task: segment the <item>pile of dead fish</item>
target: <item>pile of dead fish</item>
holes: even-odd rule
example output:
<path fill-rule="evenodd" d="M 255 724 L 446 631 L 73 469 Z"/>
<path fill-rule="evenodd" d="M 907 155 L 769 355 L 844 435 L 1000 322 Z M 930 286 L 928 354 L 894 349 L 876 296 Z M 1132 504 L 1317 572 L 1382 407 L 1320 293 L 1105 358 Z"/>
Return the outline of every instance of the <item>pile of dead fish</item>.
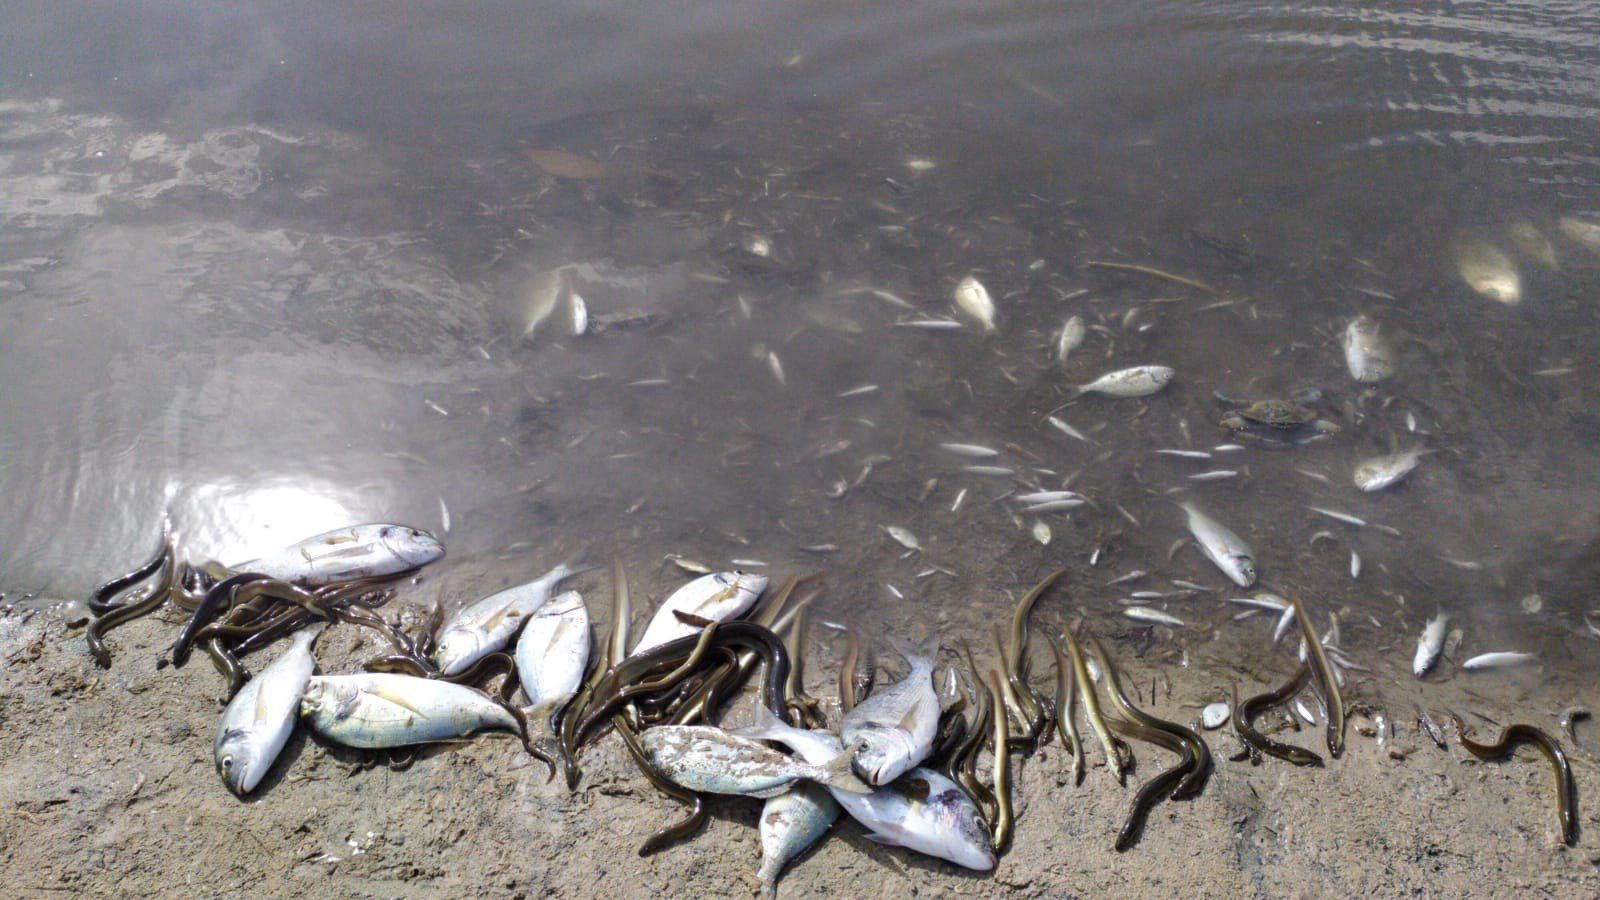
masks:
<path fill-rule="evenodd" d="M 498 730 L 511 733 L 574 789 L 581 781 L 580 755 L 598 737 L 613 730 L 650 784 L 690 806 L 686 817 L 651 836 L 639 850 L 644 855 L 693 836 L 705 825 L 710 794 L 760 798 L 761 880 L 770 893 L 785 865 L 816 842 L 846 813 L 876 840 L 987 872 L 1010 844 L 1013 828 L 1011 758 L 1060 737 L 1077 785 L 1085 778 L 1089 743 L 1079 730 L 1079 706 L 1106 769 L 1122 783 L 1135 764 L 1130 740 L 1151 744 L 1179 757 L 1140 787 L 1113 845 L 1121 852 L 1135 845 L 1155 804 L 1199 796 L 1213 771 L 1211 751 L 1195 729 L 1150 715 L 1128 695 L 1112 657 L 1095 636 L 1064 630 L 1048 639 L 1055 667 L 1053 696 L 1035 689 L 1030 668 L 1030 618 L 1038 601 L 1065 572 L 1051 572 L 1017 603 L 1008 640 L 995 630 L 993 665 L 982 671 L 970 645 L 942 669 L 937 638 L 918 646 L 889 638 L 906 669 L 900 681 L 875 687 L 873 656 L 851 628 L 838 680 L 838 721 L 832 724 L 801 678 L 808 605 L 822 592 L 821 579 L 790 577 L 773 591 L 762 574 L 706 573 L 668 595 L 630 650 L 631 596 L 622 563 L 613 561 L 610 621 L 595 653 L 588 609 L 578 593 L 559 589 L 578 570 L 565 563 L 532 581 L 489 595 L 445 620 L 437 608 L 415 635 L 373 612 L 395 595 L 389 584 L 440 558 L 445 550 L 431 535 L 401 525 L 363 525 L 312 537 L 271 556 L 234 566 L 180 564 L 169 540 L 149 562 L 97 590 L 87 639 L 98 663 L 110 666 L 105 631 L 170 602 L 190 613 L 171 649 L 170 662 L 181 667 L 196 646 L 203 649 L 228 681 L 230 698 L 215 734 L 214 757 L 224 784 L 241 797 L 259 786 L 299 721 L 327 742 L 383 752 Z M 1253 759 L 1262 753 L 1300 765 L 1321 765 L 1320 755 L 1267 737 L 1254 723 L 1269 708 L 1289 704 L 1310 685 L 1323 706 L 1330 755 L 1343 751 L 1345 719 L 1338 666 L 1298 600 L 1283 600 L 1280 625 L 1299 622 L 1301 662 L 1281 688 L 1234 704 L 1234 729 Z M 355 673 L 317 675 L 314 645 L 322 630 L 340 624 L 369 629 L 389 647 Z M 1462 744 L 1487 759 L 1529 741 L 1564 763 L 1558 747 L 1521 725 L 1495 745 Z M 717 724 L 755 677 L 754 725 L 728 730 Z M 284 638 L 289 645 L 252 678 L 241 658 Z M 1563 764 L 1562 821 L 1569 830 L 1574 793 Z M 1223 539 L 1202 540 L 1224 564 Z M 1205 727 L 1221 726 L 1207 709 Z"/>

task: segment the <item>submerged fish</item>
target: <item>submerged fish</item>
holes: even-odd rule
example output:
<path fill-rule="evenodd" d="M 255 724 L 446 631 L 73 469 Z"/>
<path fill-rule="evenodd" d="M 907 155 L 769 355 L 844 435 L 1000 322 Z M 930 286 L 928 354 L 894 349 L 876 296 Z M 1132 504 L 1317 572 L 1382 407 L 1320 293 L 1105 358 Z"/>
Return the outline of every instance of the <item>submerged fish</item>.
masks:
<path fill-rule="evenodd" d="M 918 767 L 911 770 L 898 780 L 867 795 L 832 790 L 833 795 L 848 814 L 868 830 L 869 839 L 885 845 L 903 847 L 979 871 L 992 870 L 997 862 L 989 832 L 975 803 L 956 783 L 929 768 Z M 840 751 L 839 739 L 824 732 L 808 731 L 781 723 L 766 707 L 756 707 L 757 724 L 738 731 L 743 736 L 781 742 L 812 764 L 821 765 L 837 757 Z"/>
<path fill-rule="evenodd" d="M 1359 315 L 1348 324 L 1343 335 L 1342 344 L 1348 369 L 1352 377 L 1360 382 L 1371 383 L 1384 380 L 1395 374 L 1398 366 L 1397 358 L 1393 348 L 1383 336 L 1377 322 L 1364 314 Z"/>
<path fill-rule="evenodd" d="M 300 713 L 313 730 L 325 737 L 348 747 L 380 749 L 461 738 L 486 729 L 501 729 L 521 734 L 521 726 L 511 711 L 476 689 L 439 680 L 388 673 L 366 673 L 349 675 L 312 677 L 301 700 Z"/>
<path fill-rule="evenodd" d="M 980 324 L 986 332 L 996 330 L 996 310 L 994 302 L 985 286 L 973 276 L 969 275 L 961 280 L 954 289 L 953 300 L 957 309 Z"/>
<path fill-rule="evenodd" d="M 1148 396 L 1158 392 L 1171 382 L 1175 374 L 1175 369 L 1158 365 L 1144 365 L 1112 372 L 1076 388 L 1076 394 L 1096 393 L 1115 398 L 1135 398 Z"/>
<path fill-rule="evenodd" d="M 1508 233 L 1514 246 L 1523 255 L 1549 268 L 1558 268 L 1558 261 L 1552 243 L 1539 229 L 1530 222 L 1523 221 L 1512 224 L 1508 229 Z"/>
<path fill-rule="evenodd" d="M 222 714 L 214 742 L 214 757 L 219 774 L 232 792 L 241 797 L 253 790 L 264 777 L 290 736 L 301 699 L 316 667 L 311 648 L 317 631 L 303 630 L 295 633 L 289 647 L 234 695 Z"/>
<path fill-rule="evenodd" d="M 662 603 L 630 655 L 636 656 L 667 642 L 698 633 L 701 627 L 679 619 L 680 613 L 693 619 L 720 622 L 734 618 L 751 608 L 768 584 L 768 576 L 752 573 L 722 572 L 702 576 L 679 588 Z"/>
<path fill-rule="evenodd" d="M 887 784 L 926 759 L 931 751 L 940 713 L 940 704 L 931 678 L 935 663 L 935 647 L 902 647 L 896 643 L 896 647 L 911 668 L 905 678 L 896 683 L 876 690 L 852 709 L 841 722 L 839 734 L 847 747 L 856 748 L 853 761 L 854 770 L 862 779 L 875 786 Z"/>
<path fill-rule="evenodd" d="M 1136 620 L 1176 627 L 1184 627 L 1184 622 L 1175 616 L 1149 607 L 1141 606 L 1133 606 L 1123 609 L 1123 615 Z"/>
<path fill-rule="evenodd" d="M 768 798 L 784 793 L 798 780 L 814 781 L 844 793 L 870 793 L 871 789 L 853 774 L 849 755 L 841 752 L 821 765 L 797 761 L 754 740 L 708 726 L 661 725 L 646 729 L 639 737 L 649 761 L 669 780 L 685 789 L 698 792 Z"/>
<path fill-rule="evenodd" d="M 517 640 L 514 656 L 518 678 L 532 708 L 530 719 L 537 725 L 547 724 L 550 717 L 575 696 L 587 667 L 591 648 L 589 617 L 582 598 L 576 591 L 567 591 L 550 600 L 530 619 Z"/>
<path fill-rule="evenodd" d="M 762 849 L 762 860 L 758 873 L 765 895 L 775 897 L 778 879 L 784 867 L 824 835 L 841 814 L 841 807 L 828 790 L 816 784 L 803 783 L 765 802 L 759 820 L 759 833 Z"/>
<path fill-rule="evenodd" d="M 316 587 L 362 579 L 386 577 L 428 565 L 445 555 L 443 545 L 428 532 L 396 524 L 375 523 L 337 529 L 305 539 L 274 554 L 232 566 L 233 570 L 264 575 L 304 587 Z"/>
<path fill-rule="evenodd" d="M 1065 365 L 1072 352 L 1082 345 L 1086 335 L 1086 326 L 1081 316 L 1075 315 L 1068 318 L 1064 323 L 1058 335 L 1055 350 L 1058 363 Z"/>
<path fill-rule="evenodd" d="M 1481 654 L 1465 661 L 1461 665 L 1462 669 L 1470 671 L 1509 667 L 1528 663 L 1537 659 L 1536 654 L 1524 652 L 1506 651 L 1500 651 Z"/>
<path fill-rule="evenodd" d="M 1480 240 L 1473 239 L 1460 242 L 1456 248 L 1456 262 L 1459 275 L 1467 285 L 1482 296 L 1506 305 L 1517 305 L 1522 298 L 1521 277 L 1513 261 L 1500 249 Z"/>
<path fill-rule="evenodd" d="M 1185 502 L 1178 505 L 1186 512 L 1189 529 L 1204 553 L 1231 579 L 1242 587 L 1251 587 L 1255 582 L 1257 573 L 1254 553 L 1250 546 L 1230 530 L 1200 510 L 1192 503 Z"/>
<path fill-rule="evenodd" d="M 497 592 L 460 610 L 442 627 L 432 659 L 442 675 L 457 675 L 482 658 L 505 647 L 527 619 L 543 606 L 559 583 L 574 571 L 568 564 L 560 564 L 538 579 Z"/>
<path fill-rule="evenodd" d="M 1413 672 L 1416 677 L 1422 678 L 1433 668 L 1442 653 L 1445 639 L 1448 618 L 1442 611 L 1427 622 L 1419 638 L 1413 661 Z"/>
<path fill-rule="evenodd" d="M 1558 223 L 1559 230 L 1569 239 L 1586 247 L 1592 251 L 1600 253 L 1600 222 L 1579 218 L 1575 216 L 1563 216 Z"/>
<path fill-rule="evenodd" d="M 1413 448 L 1386 455 L 1363 460 L 1356 465 L 1352 474 L 1352 480 L 1359 489 L 1366 492 L 1376 492 L 1399 482 L 1417 467 L 1420 458 L 1432 451 L 1421 448 Z"/>

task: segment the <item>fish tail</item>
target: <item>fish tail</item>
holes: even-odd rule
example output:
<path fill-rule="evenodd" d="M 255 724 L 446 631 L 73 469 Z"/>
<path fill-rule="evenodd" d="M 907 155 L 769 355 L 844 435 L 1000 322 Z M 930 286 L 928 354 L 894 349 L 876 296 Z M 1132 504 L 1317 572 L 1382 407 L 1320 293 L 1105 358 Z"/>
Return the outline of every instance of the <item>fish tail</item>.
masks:
<path fill-rule="evenodd" d="M 851 747 L 845 749 L 822 766 L 820 776 L 817 780 L 827 787 L 849 793 L 864 794 L 874 793 L 876 789 L 856 775 L 853 764 L 857 748 Z"/>

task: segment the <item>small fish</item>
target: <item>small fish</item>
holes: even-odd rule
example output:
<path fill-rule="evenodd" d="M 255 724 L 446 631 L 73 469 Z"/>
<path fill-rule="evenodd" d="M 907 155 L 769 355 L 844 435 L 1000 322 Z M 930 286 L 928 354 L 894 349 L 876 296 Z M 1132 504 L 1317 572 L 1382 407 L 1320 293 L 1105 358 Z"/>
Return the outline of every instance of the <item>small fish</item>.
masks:
<path fill-rule="evenodd" d="M 1421 458 L 1432 451 L 1421 448 L 1413 448 L 1395 453 L 1363 460 L 1356 465 L 1352 474 L 1352 480 L 1359 489 L 1366 492 L 1376 492 L 1399 482 L 1416 468 Z"/>
<path fill-rule="evenodd" d="M 499 729 L 521 734 L 521 727 L 512 712 L 480 691 L 441 680 L 386 673 L 364 673 L 358 675 L 312 676 L 300 702 L 300 715 L 314 731 L 337 743 L 363 749 L 384 749 L 461 738 L 482 730 Z"/>
<path fill-rule="evenodd" d="M 366 524 L 334 530 L 305 539 L 272 555 L 231 566 L 232 570 L 264 575 L 304 587 L 318 587 L 355 580 L 386 577 L 426 566 L 444 556 L 444 547 L 433 535 L 421 530 L 394 524 Z"/>
<path fill-rule="evenodd" d="M 1229 720 L 1231 713 L 1229 705 L 1224 702 L 1214 702 L 1203 708 L 1201 715 L 1201 725 L 1208 730 L 1214 730 L 1221 727 Z"/>
<path fill-rule="evenodd" d="M 1600 222 L 1583 219 L 1575 216 L 1563 216 L 1558 223 L 1558 227 L 1564 236 L 1596 253 L 1600 253 Z"/>
<path fill-rule="evenodd" d="M 952 319 L 936 318 L 927 318 L 901 321 L 894 323 L 896 327 L 905 327 L 929 330 L 956 330 L 962 327 L 960 322 Z"/>
<path fill-rule="evenodd" d="M 234 695 L 222 714 L 214 742 L 214 759 L 220 776 L 231 791 L 242 798 L 261 782 L 290 737 L 302 697 L 315 669 L 311 646 L 318 632 L 307 629 L 295 633 L 290 646 Z"/>
<path fill-rule="evenodd" d="M 769 370 L 780 386 L 786 386 L 787 382 L 785 372 L 781 360 L 777 354 L 771 350 L 766 353 L 766 360 Z"/>
<path fill-rule="evenodd" d="M 1010 499 L 1023 504 L 1047 503 L 1066 500 L 1081 500 L 1085 498 L 1076 492 L 1068 490 L 1051 490 L 1049 491 L 1036 491 L 1023 494 L 1013 495 Z"/>
<path fill-rule="evenodd" d="M 1048 416 L 1047 419 L 1050 425 L 1068 436 L 1080 441 L 1089 442 L 1090 439 L 1061 418 L 1054 416 Z"/>
<path fill-rule="evenodd" d="M 588 330 L 589 320 L 586 303 L 581 296 L 574 292 L 570 295 L 569 306 L 569 329 L 572 336 L 583 336 Z"/>
<path fill-rule="evenodd" d="M 1419 637 L 1412 667 L 1414 675 L 1419 678 L 1424 677 L 1435 665 L 1442 654 L 1448 620 L 1448 616 L 1441 611 L 1427 622 Z"/>
<path fill-rule="evenodd" d="M 1087 500 L 1080 498 L 1041 502 L 1021 507 L 1018 511 L 1025 514 L 1030 513 L 1038 514 L 1067 511 L 1079 508 L 1087 504 Z"/>
<path fill-rule="evenodd" d="M 856 774 L 873 786 L 888 784 L 926 759 L 931 751 L 940 713 L 939 701 L 932 680 L 935 646 L 905 647 L 894 644 L 911 668 L 905 678 L 898 682 L 875 690 L 851 710 L 841 722 L 839 734 L 847 747 L 861 746 L 854 754 L 852 765 Z"/>
<path fill-rule="evenodd" d="M 977 475 L 995 477 L 1008 477 L 1015 474 L 1015 470 L 1010 467 L 979 465 L 962 466 L 962 471 Z"/>
<path fill-rule="evenodd" d="M 1153 451 L 1158 454 L 1188 459 L 1207 460 L 1212 459 L 1212 454 L 1205 451 L 1164 448 Z"/>
<path fill-rule="evenodd" d="M 831 827 L 841 814 L 841 807 L 828 790 L 816 784 L 802 783 L 775 797 L 766 800 L 758 821 L 758 829 L 762 850 L 762 861 L 757 873 L 766 897 L 775 897 L 779 878 L 786 865 L 818 841 Z"/>
<path fill-rule="evenodd" d="M 451 519 L 448 507 L 444 499 L 441 494 L 438 499 L 441 523 L 441 531 L 447 535 L 451 529 Z"/>
<path fill-rule="evenodd" d="M 1513 261 L 1500 249 L 1480 240 L 1473 239 L 1459 242 L 1455 249 L 1458 274 L 1469 287 L 1484 297 L 1509 306 L 1519 304 L 1522 298 L 1521 277 Z"/>
<path fill-rule="evenodd" d="M 877 391 L 880 387 L 875 384 L 863 384 L 839 393 L 836 398 L 843 399 L 863 395 Z"/>
<path fill-rule="evenodd" d="M 956 495 L 951 506 L 951 512 L 958 511 L 965 499 L 968 493 L 968 488 L 961 488 Z"/>
<path fill-rule="evenodd" d="M 1394 375 L 1398 367 L 1397 358 L 1392 347 L 1383 336 L 1378 323 L 1363 313 L 1347 324 L 1343 337 L 1343 346 L 1347 367 L 1352 377 L 1359 382 L 1372 383 L 1384 380 Z"/>
<path fill-rule="evenodd" d="M 958 283 L 953 294 L 953 300 L 957 309 L 981 325 L 985 333 L 995 330 L 996 308 L 993 300 L 985 286 L 970 274 Z"/>
<path fill-rule="evenodd" d="M 1218 445 L 1212 448 L 1212 453 L 1223 453 L 1238 452 L 1247 449 L 1245 445 L 1234 443 L 1227 443 Z"/>
<path fill-rule="evenodd" d="M 1066 320 L 1057 336 L 1056 347 L 1056 356 L 1057 362 L 1064 365 L 1072 352 L 1082 345 L 1086 335 L 1086 328 L 1082 316 L 1074 315 Z"/>
<path fill-rule="evenodd" d="M 589 616 L 582 598 L 576 591 L 567 591 L 550 600 L 528 621 L 517 641 L 514 654 L 517 676 L 531 707 L 529 718 L 535 726 L 548 726 L 551 718 L 574 697 L 583 679 L 591 651 Z"/>
<path fill-rule="evenodd" d="M 1535 226 L 1531 222 L 1521 221 L 1512 224 L 1508 229 L 1508 235 L 1518 252 L 1548 268 L 1555 269 L 1559 267 L 1554 247 L 1548 238 Z"/>
<path fill-rule="evenodd" d="M 785 792 L 799 780 L 814 781 L 841 792 L 865 794 L 872 790 L 851 772 L 851 754 L 841 752 L 824 764 L 816 765 L 792 759 L 752 739 L 709 726 L 661 725 L 647 729 L 638 736 L 648 759 L 668 780 L 690 791 L 761 798 L 770 798 Z"/>
<path fill-rule="evenodd" d="M 1113 586 L 1130 582 L 1135 581 L 1146 576 L 1148 573 L 1143 570 L 1136 570 L 1115 578 L 1107 582 L 1107 586 Z"/>
<path fill-rule="evenodd" d="M 867 829 L 869 839 L 887 846 L 899 846 L 979 871 L 991 871 L 997 863 L 988 827 L 972 799 L 954 782 L 934 770 L 920 767 L 912 769 L 898 780 L 867 795 L 829 790 L 847 813 Z M 812 765 L 822 765 L 840 755 L 840 739 L 826 732 L 809 731 L 783 724 L 765 706 L 755 708 L 756 724 L 737 731 L 742 736 L 784 743 Z"/>
<path fill-rule="evenodd" d="M 1183 627 L 1185 622 L 1169 614 L 1149 607 L 1139 606 L 1131 606 L 1123 609 L 1123 615 L 1136 620 L 1176 627 Z"/>
<path fill-rule="evenodd" d="M 907 549 L 913 551 L 921 551 L 920 543 L 915 534 L 902 526 L 884 526 L 885 530 L 892 539 Z"/>
<path fill-rule="evenodd" d="M 1198 592 L 1210 592 L 1214 589 L 1212 589 L 1200 584 L 1174 578 L 1171 582 L 1172 586 L 1179 589 Z"/>
<path fill-rule="evenodd" d="M 721 572 L 701 576 L 680 587 L 662 603 L 630 655 L 636 656 L 672 640 L 698 634 L 702 627 L 682 621 L 679 614 L 698 620 L 720 622 L 736 617 L 751 608 L 768 584 L 768 577 L 760 574 L 737 572 Z"/>
<path fill-rule="evenodd" d="M 1465 661 L 1460 665 L 1463 670 L 1472 671 L 1510 667 L 1528 663 L 1537 659 L 1536 654 L 1524 652 L 1502 651 L 1481 654 Z"/>
<path fill-rule="evenodd" d="M 1157 393 L 1170 383 L 1176 373 L 1172 368 L 1158 365 L 1145 365 L 1111 372 L 1076 388 L 1076 394 L 1097 393 L 1110 397 L 1122 399 L 1144 397 Z"/>
<path fill-rule="evenodd" d="M 1241 587 L 1251 587 L 1255 582 L 1257 573 L 1254 552 L 1241 538 L 1191 503 L 1178 504 L 1187 515 L 1189 529 L 1205 554 L 1230 578 Z"/>
<path fill-rule="evenodd" d="M 1240 472 L 1233 470 L 1210 470 L 1208 471 L 1191 474 L 1186 477 L 1190 480 L 1200 481 L 1204 482 L 1231 479 L 1238 476 Z"/>
<path fill-rule="evenodd" d="M 1306 506 L 1308 510 L 1312 511 L 1344 523 L 1354 525 L 1360 527 L 1364 527 L 1368 524 L 1365 520 L 1351 514 L 1329 509 L 1311 506 Z"/>
<path fill-rule="evenodd" d="M 1039 543 L 1046 546 L 1050 544 L 1052 537 L 1052 533 L 1049 525 L 1042 521 L 1037 521 L 1032 525 L 1031 533 L 1034 539 Z"/>
<path fill-rule="evenodd" d="M 960 443 L 940 443 L 940 448 L 953 454 L 965 457 L 983 459 L 996 457 L 1000 455 L 1000 451 L 995 449 L 980 445 Z"/>
<path fill-rule="evenodd" d="M 560 564 L 538 579 L 497 592 L 462 609 L 446 622 L 440 632 L 432 657 L 441 674 L 447 676 L 459 674 L 484 657 L 505 647 L 525 622 L 545 604 L 561 581 L 575 571 L 567 564 Z"/>
<path fill-rule="evenodd" d="M 1358 579 L 1362 568 L 1362 560 L 1358 553 L 1352 551 L 1350 559 L 1350 574 L 1353 579 Z"/>

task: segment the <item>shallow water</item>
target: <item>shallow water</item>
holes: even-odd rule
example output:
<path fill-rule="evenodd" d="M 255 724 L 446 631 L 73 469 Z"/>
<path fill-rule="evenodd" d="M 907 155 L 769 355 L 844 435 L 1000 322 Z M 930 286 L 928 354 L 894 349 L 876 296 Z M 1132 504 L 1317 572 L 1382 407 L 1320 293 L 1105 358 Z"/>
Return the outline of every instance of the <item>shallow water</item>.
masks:
<path fill-rule="evenodd" d="M 1342 614 L 1344 648 L 1357 659 L 1403 667 L 1422 621 L 1442 607 L 1464 628 L 1461 653 L 1536 648 L 1550 665 L 1492 678 L 1537 680 L 1553 670 L 1593 671 L 1600 495 L 1596 371 L 1600 250 L 1561 235 L 1558 219 L 1600 210 L 1593 123 L 1600 108 L 1600 14 L 1591 3 L 1394 4 L 1357 10 L 1311 4 L 1134 2 L 1108 9 L 1054 4 L 672 4 L 644 14 L 626 6 L 487 4 L 266 6 L 196 13 L 188 4 L 105 5 L 95 17 L 46 5 L 0 11 L 0 591 L 72 599 L 148 554 L 167 515 L 189 556 L 238 562 L 347 521 L 396 520 L 441 532 L 451 553 L 412 596 L 462 602 L 570 557 L 622 554 L 654 596 L 682 580 L 664 557 L 832 573 L 822 617 L 910 631 L 984 626 L 1045 570 L 1068 565 L 1069 603 L 1045 608 L 1144 642 L 1197 641 L 1230 624 L 1232 586 L 1192 548 L 1168 552 L 1185 531 L 1174 499 L 1192 498 L 1255 545 L 1264 585 Z M 1202 465 L 1152 452 L 1226 443 L 1216 392 L 1243 399 L 1278 397 L 1316 387 L 1340 434 L 1292 451 L 1251 448 L 1214 459 L 1238 478 L 1194 484 Z M 1140 568 L 1149 591 L 1186 578 L 1217 591 L 1166 601 L 1190 626 L 1180 635 L 1119 619 L 1115 577 Z M 1399 375 L 1367 388 L 1346 373 L 1337 335 L 1357 312 L 1377 318 L 1400 348 Z M 1455 248 L 1475 239 L 1503 248 L 1521 272 L 1524 300 L 1509 307 L 1477 295 L 1456 275 Z M 1072 399 L 1071 387 L 1112 369 L 1154 361 L 1177 368 L 1177 382 L 1149 400 Z M 920 330 L 895 323 L 949 314 L 952 286 L 975 272 L 999 305 L 999 329 Z M 1348 482 L 1358 457 L 1418 443 L 1438 450 L 1400 487 L 1366 496 Z M 1048 546 L 1002 496 L 1071 482 L 1094 505 L 1046 518 Z M 995 446 L 1010 478 L 970 474 L 941 441 Z M 1073 313 L 1095 326 L 1064 369 L 1050 358 L 1056 330 Z M 1550 240 L 1556 268 L 1516 250 L 1508 229 L 1526 221 Z M 1150 265 L 1212 285 L 1209 291 L 1085 264 L 1097 260 Z M 1319 518 L 1307 505 L 1340 509 L 1399 530 L 1399 537 Z M 587 302 L 590 334 L 565 329 L 571 292 Z M 1046 424 L 1053 412 L 1091 437 L 1079 443 Z M 911 554 L 886 533 L 907 527 L 923 548 Z"/>

